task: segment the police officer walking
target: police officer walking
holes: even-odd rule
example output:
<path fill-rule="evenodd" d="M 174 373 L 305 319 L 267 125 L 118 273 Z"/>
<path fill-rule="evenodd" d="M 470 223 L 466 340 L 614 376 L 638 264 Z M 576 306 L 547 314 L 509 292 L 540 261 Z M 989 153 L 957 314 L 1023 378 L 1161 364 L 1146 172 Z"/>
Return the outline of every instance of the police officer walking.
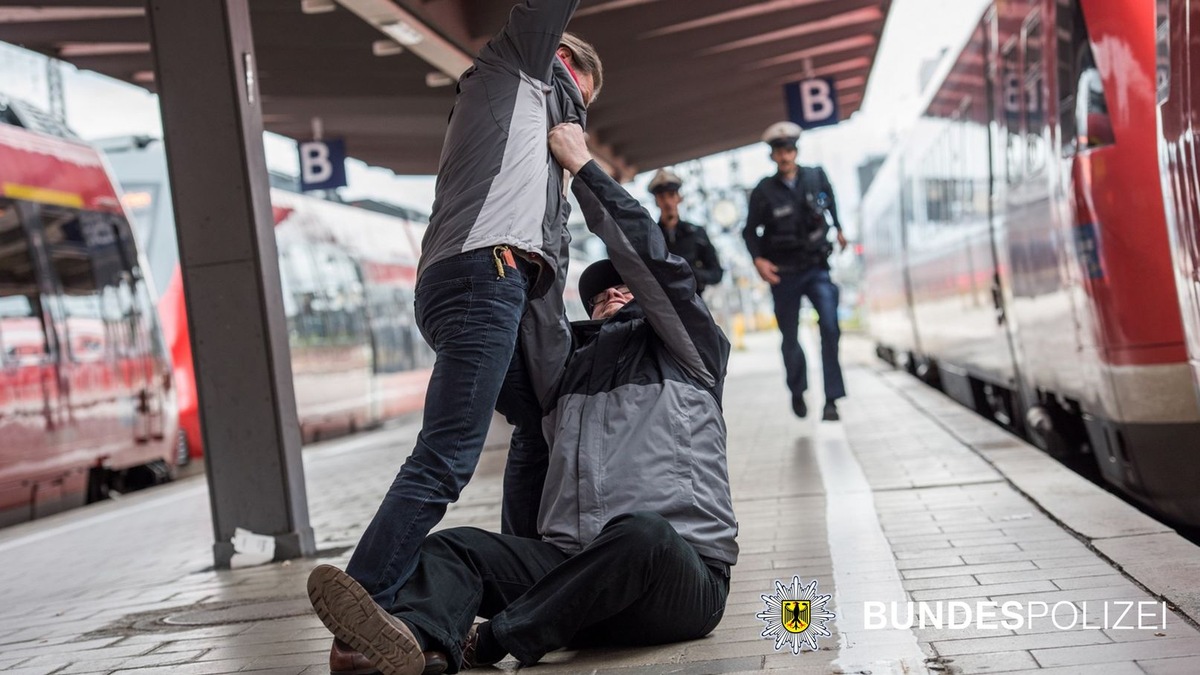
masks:
<path fill-rule="evenodd" d="M 761 278 L 771 285 L 777 323 L 782 335 L 782 353 L 794 412 L 799 418 L 808 415 L 803 393 L 807 390 L 807 364 L 798 336 L 800 305 L 806 295 L 817 312 L 821 339 L 825 397 L 823 421 L 839 420 L 836 401 L 845 396 L 843 376 L 838 360 L 839 325 L 837 316 L 839 289 L 830 279 L 828 257 L 833 251 L 826 235 L 831 224 L 836 230 L 837 241 L 843 251 L 848 244 L 842 232 L 831 185 L 823 169 L 816 167 L 801 167 L 796 162 L 800 127 L 790 122 L 780 122 L 767 128 L 762 140 L 771 146 L 771 156 L 779 172 L 762 180 L 751 192 L 747 224 L 742 235 Z"/>
<path fill-rule="evenodd" d="M 685 259 L 691 267 L 696 278 L 698 294 L 707 286 L 719 283 L 723 276 L 723 270 L 715 249 L 710 241 L 704 228 L 680 219 L 679 208 L 682 198 L 679 192 L 683 182 L 679 176 L 670 170 L 661 169 L 653 176 L 648 189 L 655 198 L 661 214 L 658 224 L 663 232 L 669 252 Z"/>

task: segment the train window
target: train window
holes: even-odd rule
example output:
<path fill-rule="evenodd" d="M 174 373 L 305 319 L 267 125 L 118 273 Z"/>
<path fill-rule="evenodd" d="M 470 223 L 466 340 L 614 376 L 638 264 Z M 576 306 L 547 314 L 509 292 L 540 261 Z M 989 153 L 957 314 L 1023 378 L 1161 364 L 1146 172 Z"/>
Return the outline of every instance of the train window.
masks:
<path fill-rule="evenodd" d="M 51 304 L 51 313 L 59 319 L 66 332 L 67 353 L 71 359 L 81 362 L 102 360 L 108 354 L 110 334 L 107 329 L 101 297 L 101 288 L 97 280 L 89 238 L 94 238 L 98 247 L 112 242 L 112 236 L 103 233 L 81 217 L 81 212 L 61 207 L 42 206 L 40 212 L 47 253 L 59 285 L 58 304 Z"/>
<path fill-rule="evenodd" d="M 1094 63 L 1090 46 L 1085 46 L 1080 55 L 1081 61 L 1076 90 L 1076 110 L 1077 146 L 1081 149 L 1091 149 L 1113 144 L 1115 141 L 1102 78 Z"/>
<path fill-rule="evenodd" d="M 44 362 L 50 354 L 42 316 L 39 287 L 27 236 L 18 216 L 15 203 L 0 199 L 0 364 L 7 366 L 35 365 Z"/>
<path fill-rule="evenodd" d="M 289 297 L 285 299 L 285 310 L 288 314 L 289 328 L 294 348 L 309 346 L 363 344 L 368 338 L 362 285 L 356 265 L 344 252 L 334 246 L 323 244 L 309 246 L 280 240 L 281 279 L 284 291 Z"/>
<path fill-rule="evenodd" d="M 1057 86 L 1060 144 L 1062 157 L 1072 157 L 1077 150 L 1076 107 L 1077 55 L 1079 44 L 1087 44 L 1087 37 L 1084 33 L 1085 27 L 1077 0 L 1058 0 L 1056 15 L 1056 36 Z"/>

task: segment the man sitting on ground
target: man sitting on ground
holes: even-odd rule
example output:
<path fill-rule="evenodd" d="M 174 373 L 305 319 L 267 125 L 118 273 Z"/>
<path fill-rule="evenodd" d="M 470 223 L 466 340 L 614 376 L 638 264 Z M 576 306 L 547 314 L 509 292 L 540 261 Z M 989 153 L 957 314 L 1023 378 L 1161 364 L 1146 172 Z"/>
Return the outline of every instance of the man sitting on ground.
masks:
<path fill-rule="evenodd" d="M 415 573 L 401 588 L 389 612 L 380 608 L 363 588 L 334 566 L 319 566 L 310 577 L 310 598 L 327 628 L 387 675 L 418 675 L 427 665 L 422 650 L 444 654 L 450 671 L 495 663 L 510 653 L 526 666 L 561 647 L 650 645 L 701 638 L 721 621 L 729 588 L 729 569 L 737 560 L 736 532 L 725 454 L 726 430 L 720 406 L 730 345 L 696 292 L 695 276 L 685 260 L 668 252 L 661 230 L 641 205 L 592 161 L 580 126 L 564 123 L 550 132 L 551 151 L 576 178 L 573 187 L 591 230 L 605 241 L 612 259 L 593 264 L 582 275 L 579 292 L 593 320 L 573 323 L 574 346 L 545 425 L 552 435 L 549 466 L 538 519 L 541 541 L 462 527 L 432 533 L 422 544 Z M 489 620 L 472 626 L 475 615 Z"/>

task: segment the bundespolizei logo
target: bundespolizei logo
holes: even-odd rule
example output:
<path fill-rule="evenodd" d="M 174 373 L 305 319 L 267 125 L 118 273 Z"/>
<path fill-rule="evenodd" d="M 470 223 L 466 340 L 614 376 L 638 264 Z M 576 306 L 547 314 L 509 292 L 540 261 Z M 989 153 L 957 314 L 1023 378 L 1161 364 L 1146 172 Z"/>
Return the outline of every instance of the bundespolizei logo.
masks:
<path fill-rule="evenodd" d="M 775 582 L 775 595 L 761 595 L 766 610 L 755 615 L 767 624 L 761 635 L 765 638 L 774 639 L 775 651 L 782 651 L 788 643 L 793 654 L 799 654 L 805 646 L 811 651 L 816 651 L 818 637 L 827 637 L 831 635 L 825 624 L 837 616 L 826 607 L 832 596 L 818 594 L 816 580 L 803 587 L 798 576 L 794 576 L 790 586 L 784 586 L 780 580 Z"/>

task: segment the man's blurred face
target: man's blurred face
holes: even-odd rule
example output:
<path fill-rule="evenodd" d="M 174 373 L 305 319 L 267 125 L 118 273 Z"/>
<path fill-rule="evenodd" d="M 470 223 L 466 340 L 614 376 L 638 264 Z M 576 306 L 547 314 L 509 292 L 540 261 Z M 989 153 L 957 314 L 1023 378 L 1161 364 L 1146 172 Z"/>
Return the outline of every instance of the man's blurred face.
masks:
<path fill-rule="evenodd" d="M 678 218 L 679 214 L 679 206 L 682 200 L 681 196 L 677 190 L 661 190 L 655 193 L 655 199 L 664 221 L 674 220 Z"/>
<path fill-rule="evenodd" d="M 776 164 L 780 173 L 790 173 L 796 169 L 797 149 L 793 146 L 780 146 L 773 148 L 770 157 Z"/>
<path fill-rule="evenodd" d="M 608 319 L 634 298 L 627 285 L 619 285 L 610 288 L 598 294 L 591 299 L 592 307 L 591 319 L 595 320 Z"/>
<path fill-rule="evenodd" d="M 589 73 L 584 73 L 579 70 L 573 59 L 570 51 L 561 46 L 557 51 L 557 55 L 567 67 L 573 78 L 580 90 L 584 103 L 585 107 L 590 105 L 593 97 L 595 88 L 593 75 Z"/>

